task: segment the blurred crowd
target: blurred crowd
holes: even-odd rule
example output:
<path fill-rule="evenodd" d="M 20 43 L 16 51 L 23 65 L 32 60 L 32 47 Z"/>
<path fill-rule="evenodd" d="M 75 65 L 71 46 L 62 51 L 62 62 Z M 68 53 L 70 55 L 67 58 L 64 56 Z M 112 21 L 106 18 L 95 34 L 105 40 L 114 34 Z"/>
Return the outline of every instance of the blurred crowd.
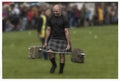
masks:
<path fill-rule="evenodd" d="M 61 3 L 59 1 L 59 3 L 62 9 L 62 14 L 66 16 L 66 18 L 68 18 L 70 26 L 70 28 L 79 27 L 84 27 L 96 25 L 101 25 L 99 26 L 113 24 L 118 24 L 118 3 L 116 2 L 103 2 L 81 3 L 80 2 L 78 3 L 65 2 Z M 2 5 L 2 28 L 3 32 L 12 31 L 22 31 L 32 29 L 36 29 L 36 26 L 37 18 L 40 17 L 41 11 L 49 10 L 52 11 L 52 8 L 54 4 L 57 4 L 54 2 L 46 2 L 48 3 L 40 2 L 3 2 Z M 50 13 L 49 11 L 48 13 Z M 52 16 L 52 13 L 51 14 Z"/>

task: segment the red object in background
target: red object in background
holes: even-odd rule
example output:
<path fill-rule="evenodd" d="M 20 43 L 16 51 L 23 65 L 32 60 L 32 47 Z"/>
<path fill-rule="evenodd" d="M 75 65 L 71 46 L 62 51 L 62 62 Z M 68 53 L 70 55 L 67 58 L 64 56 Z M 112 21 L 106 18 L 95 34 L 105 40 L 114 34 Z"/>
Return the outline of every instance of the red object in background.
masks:
<path fill-rule="evenodd" d="M 2 2 L 2 5 L 11 5 L 13 3 L 11 2 Z"/>
<path fill-rule="evenodd" d="M 2 12 L 2 17 L 6 17 L 6 13 L 4 12 Z"/>
<path fill-rule="evenodd" d="M 31 21 L 34 15 L 34 12 L 32 11 L 30 11 L 27 13 L 27 17 L 28 21 Z"/>

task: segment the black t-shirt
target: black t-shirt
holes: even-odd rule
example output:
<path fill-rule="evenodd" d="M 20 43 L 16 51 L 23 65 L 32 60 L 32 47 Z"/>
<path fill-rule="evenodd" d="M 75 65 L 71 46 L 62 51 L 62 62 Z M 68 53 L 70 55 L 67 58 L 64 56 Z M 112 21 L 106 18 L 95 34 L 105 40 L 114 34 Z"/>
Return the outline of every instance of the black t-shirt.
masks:
<path fill-rule="evenodd" d="M 65 33 L 65 28 L 69 28 L 69 24 L 67 18 L 65 16 L 61 15 L 62 16 L 53 16 L 48 20 L 47 25 L 47 26 L 51 27 L 51 31 L 50 38 L 53 39 L 57 39 L 66 40 Z"/>

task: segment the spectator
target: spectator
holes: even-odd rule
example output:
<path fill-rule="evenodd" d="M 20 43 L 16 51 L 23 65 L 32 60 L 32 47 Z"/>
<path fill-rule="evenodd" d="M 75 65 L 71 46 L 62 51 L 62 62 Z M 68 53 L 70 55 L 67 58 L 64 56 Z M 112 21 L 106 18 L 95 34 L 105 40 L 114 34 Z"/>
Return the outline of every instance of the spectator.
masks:
<path fill-rule="evenodd" d="M 27 14 L 27 21 L 28 19 L 27 29 L 33 29 L 33 24 L 32 20 L 34 16 L 34 13 L 31 8 L 29 8 Z"/>
<path fill-rule="evenodd" d="M 85 4 L 82 6 L 81 13 L 81 25 L 84 26 L 85 18 L 86 9 Z"/>
<path fill-rule="evenodd" d="M 37 27 L 36 28 L 37 24 L 36 26 L 37 22 L 37 18 L 39 15 L 38 16 L 39 12 L 38 14 L 39 8 L 38 7 L 40 6 L 34 5 L 32 8 L 32 13 L 33 11 L 34 15 L 32 19 L 32 24 L 33 28 L 31 29 L 36 29 Z"/>
<path fill-rule="evenodd" d="M 38 16 L 37 23 L 37 29 L 38 35 L 42 43 L 42 48 L 43 46 L 43 45 L 45 42 L 45 33 L 47 21 L 48 19 L 51 15 L 51 10 L 49 9 L 45 10 L 42 10 L 40 16 L 39 18 Z M 47 60 L 48 58 L 48 53 L 47 52 L 43 52 L 44 59 Z"/>
<path fill-rule="evenodd" d="M 91 11 L 87 8 L 85 12 L 85 19 L 84 26 L 89 26 L 90 25 L 90 21 Z"/>
<path fill-rule="evenodd" d="M 18 4 L 15 4 L 15 5 L 12 11 L 12 14 L 15 14 L 19 16 L 20 14 L 20 9 L 18 8 Z"/>
<path fill-rule="evenodd" d="M 104 14 L 102 6 L 98 6 L 97 8 L 98 20 L 99 25 L 102 25 L 104 20 Z"/>
<path fill-rule="evenodd" d="M 60 3 L 62 9 L 62 13 L 65 14 L 69 21 L 70 27 L 79 26 L 86 26 L 90 24 L 94 23 L 94 25 L 106 24 L 117 24 L 118 22 L 118 4 L 117 2 L 95 3 L 77 3 L 78 4 L 74 3 L 70 2 L 71 3 L 66 3 L 62 2 L 64 3 Z M 3 2 L 3 10 L 2 14 L 4 14 L 3 19 L 2 17 L 3 27 L 3 31 L 9 31 L 13 30 L 13 27 L 16 31 L 16 29 L 22 31 L 26 29 L 35 29 L 36 27 L 36 20 L 38 16 L 38 13 L 39 9 L 44 9 L 48 8 L 52 9 L 52 7 L 54 3 L 39 3 L 39 5 L 36 3 L 32 4 L 32 2 L 27 3 L 9 2 L 7 2 L 11 4 L 7 4 Z M 12 25 L 10 25 L 11 19 L 9 19 L 12 14 L 17 15 L 19 21 L 19 25 L 15 25 L 17 26 L 15 27 Z M 93 6 L 96 5 L 98 6 Z M 96 10 L 95 12 L 93 11 Z M 42 6 L 44 7 L 41 7 Z M 86 9 L 87 8 L 89 9 Z"/>
<path fill-rule="evenodd" d="M 17 29 L 17 32 L 20 28 L 20 19 L 18 15 L 14 14 L 11 13 L 7 19 L 8 27 L 9 29 L 5 31 L 16 31 Z"/>
<path fill-rule="evenodd" d="M 67 13 L 70 26 L 72 29 L 75 25 L 75 15 L 73 7 L 69 6 L 68 7 Z"/>
<path fill-rule="evenodd" d="M 27 22 L 28 24 L 27 17 L 28 6 L 29 7 L 27 4 L 22 4 L 20 7 L 21 12 L 20 16 L 21 20 L 21 26 L 20 31 L 22 31 L 26 29 L 27 27 Z"/>
<path fill-rule="evenodd" d="M 76 27 L 80 26 L 80 10 L 79 10 L 77 5 L 74 6 L 75 19 L 75 26 L 78 26 Z"/>

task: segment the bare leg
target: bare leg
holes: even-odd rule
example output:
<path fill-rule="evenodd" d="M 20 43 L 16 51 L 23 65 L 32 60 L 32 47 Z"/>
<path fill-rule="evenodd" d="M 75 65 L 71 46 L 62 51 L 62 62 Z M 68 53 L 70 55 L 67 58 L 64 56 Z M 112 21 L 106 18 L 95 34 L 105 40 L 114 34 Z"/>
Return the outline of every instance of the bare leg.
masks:
<path fill-rule="evenodd" d="M 49 52 L 48 55 L 49 59 L 55 58 L 54 54 Z"/>

